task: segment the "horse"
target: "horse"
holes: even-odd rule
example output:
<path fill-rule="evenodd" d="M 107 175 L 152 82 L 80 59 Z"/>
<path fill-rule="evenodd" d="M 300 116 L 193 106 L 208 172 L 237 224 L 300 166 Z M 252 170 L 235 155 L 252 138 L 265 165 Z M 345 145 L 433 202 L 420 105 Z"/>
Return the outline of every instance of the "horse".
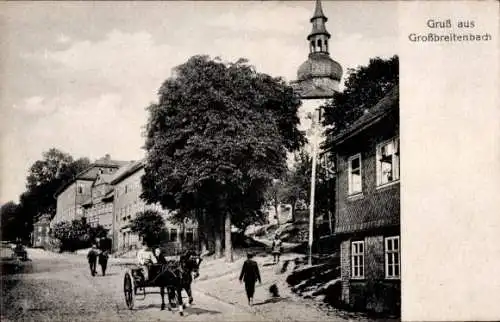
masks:
<path fill-rule="evenodd" d="M 193 304 L 193 299 L 191 289 L 191 284 L 193 280 L 192 274 L 194 274 L 196 279 L 199 275 L 199 266 L 202 260 L 202 256 L 195 256 L 193 252 L 188 252 L 181 256 L 179 261 L 164 262 L 159 265 L 160 269 L 153 281 L 154 284 L 160 287 L 160 293 L 162 301 L 161 310 L 166 309 L 165 298 L 165 289 L 167 289 L 167 293 L 169 304 L 168 310 L 172 310 L 174 306 L 173 300 L 177 300 L 175 304 L 179 309 L 179 312 L 182 317 L 183 313 L 183 309 L 187 306 L 183 303 L 182 296 L 182 289 L 187 292 L 189 299 L 189 304 Z M 154 276 L 152 273 L 150 276 Z"/>

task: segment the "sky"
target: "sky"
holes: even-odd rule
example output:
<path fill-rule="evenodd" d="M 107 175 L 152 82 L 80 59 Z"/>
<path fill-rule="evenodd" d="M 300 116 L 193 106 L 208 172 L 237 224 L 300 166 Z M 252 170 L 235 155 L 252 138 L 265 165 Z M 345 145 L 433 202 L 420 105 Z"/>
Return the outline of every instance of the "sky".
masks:
<path fill-rule="evenodd" d="M 143 157 L 143 130 L 147 120 L 146 106 L 157 100 L 157 91 L 164 80 L 171 76 L 171 69 L 196 54 L 205 54 L 232 62 L 243 56 L 260 72 L 282 77 L 288 81 L 295 80 L 298 66 L 307 59 L 308 49 L 306 38 L 311 30 L 310 20 L 314 11 L 315 1 L 272 1 L 260 2 L 247 1 L 171 2 L 10 2 L 0 4 L 0 47 L 2 51 L 0 58 L 0 203 L 17 199 L 24 190 L 29 167 L 53 146 L 76 157 L 89 157 L 92 161 L 109 153 L 116 160 L 137 160 Z M 344 80 L 347 69 L 368 64 L 369 59 L 377 56 L 386 58 L 396 54 L 398 37 L 397 2 L 357 2 L 323 1 L 324 14 L 329 18 L 325 26 L 331 35 L 330 44 L 330 56 L 344 67 Z"/>

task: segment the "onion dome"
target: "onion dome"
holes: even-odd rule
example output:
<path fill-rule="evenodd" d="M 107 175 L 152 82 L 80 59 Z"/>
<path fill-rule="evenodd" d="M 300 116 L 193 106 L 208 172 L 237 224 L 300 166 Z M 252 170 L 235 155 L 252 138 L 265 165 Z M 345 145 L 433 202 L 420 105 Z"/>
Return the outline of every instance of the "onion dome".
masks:
<path fill-rule="evenodd" d="M 326 29 L 325 23 L 328 19 L 323 12 L 321 1 L 317 0 L 315 10 L 313 16 L 310 20 L 312 24 L 312 30 L 307 38 L 309 45 L 310 52 L 307 61 L 301 64 L 297 72 L 297 79 L 295 86 L 304 98 L 311 97 L 329 97 L 333 95 L 333 91 L 338 91 L 339 84 L 343 74 L 342 66 L 330 57 L 328 42 L 331 36 Z"/>
<path fill-rule="evenodd" d="M 299 81 L 304 80 L 321 77 L 321 78 L 325 77 L 330 78 L 337 81 L 341 80 L 343 72 L 341 65 L 335 61 L 326 53 L 316 52 L 318 53 L 310 53 L 308 60 L 301 64 L 298 70 L 297 74 L 297 78 Z"/>

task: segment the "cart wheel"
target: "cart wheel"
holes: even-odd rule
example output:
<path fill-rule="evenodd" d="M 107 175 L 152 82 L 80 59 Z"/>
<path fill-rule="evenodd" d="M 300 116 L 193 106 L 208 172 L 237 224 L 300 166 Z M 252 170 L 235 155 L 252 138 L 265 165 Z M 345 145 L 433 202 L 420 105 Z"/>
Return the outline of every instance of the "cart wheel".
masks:
<path fill-rule="evenodd" d="M 124 278 L 124 293 L 126 306 L 131 310 L 133 309 L 134 303 L 134 296 L 135 288 L 134 281 L 130 273 L 126 272 Z"/>

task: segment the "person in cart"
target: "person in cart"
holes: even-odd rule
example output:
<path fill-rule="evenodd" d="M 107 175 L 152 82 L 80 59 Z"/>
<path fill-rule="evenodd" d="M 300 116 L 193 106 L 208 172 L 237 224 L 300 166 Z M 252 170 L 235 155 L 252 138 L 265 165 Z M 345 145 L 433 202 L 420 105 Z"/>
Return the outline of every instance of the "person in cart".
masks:
<path fill-rule="evenodd" d="M 149 280 L 149 266 L 152 264 L 156 264 L 157 260 L 155 256 L 145 241 L 143 241 L 143 245 L 141 249 L 138 251 L 137 256 L 138 263 L 139 267 L 141 270 L 142 276 L 145 282 Z"/>

